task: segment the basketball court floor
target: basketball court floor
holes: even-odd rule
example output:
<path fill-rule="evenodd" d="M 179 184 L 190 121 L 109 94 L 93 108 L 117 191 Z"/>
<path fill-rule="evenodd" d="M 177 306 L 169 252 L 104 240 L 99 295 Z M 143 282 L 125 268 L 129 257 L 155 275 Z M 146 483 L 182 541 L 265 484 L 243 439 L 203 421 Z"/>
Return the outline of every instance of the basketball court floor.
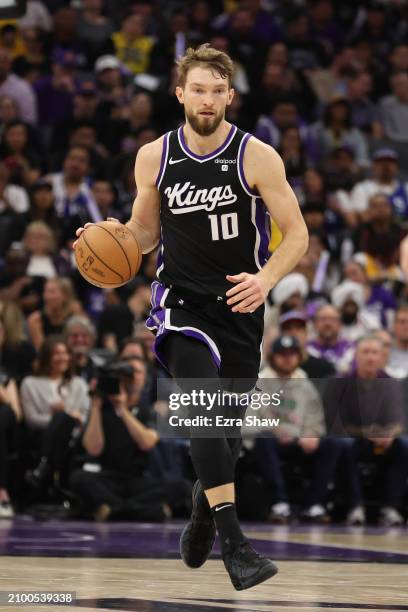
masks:
<path fill-rule="evenodd" d="M 0 521 L 0 591 L 17 590 L 28 592 L 74 591 L 77 598 L 70 607 L 79 611 L 196 612 L 245 611 L 274 612 L 315 612 L 328 609 L 343 612 L 353 612 L 357 610 L 386 611 L 408 610 L 408 529 L 394 529 L 294 526 L 290 527 L 276 527 L 265 524 L 245 524 L 245 531 L 260 552 L 278 561 L 280 572 L 270 581 L 246 591 L 236 592 L 230 583 L 219 557 L 219 548 L 215 548 L 211 559 L 199 570 L 190 570 L 183 565 L 178 555 L 178 542 L 183 523 L 173 522 L 165 525 L 132 523 L 112 523 L 100 524 L 59 521 L 38 522 L 21 516 L 13 521 Z M 38 612 L 69 607 L 52 605 L 34 607 Z M 13 610 L 26 610 L 26 606 L 14 604 Z M 10 610 L 10 606 L 0 606 L 0 610 Z"/>

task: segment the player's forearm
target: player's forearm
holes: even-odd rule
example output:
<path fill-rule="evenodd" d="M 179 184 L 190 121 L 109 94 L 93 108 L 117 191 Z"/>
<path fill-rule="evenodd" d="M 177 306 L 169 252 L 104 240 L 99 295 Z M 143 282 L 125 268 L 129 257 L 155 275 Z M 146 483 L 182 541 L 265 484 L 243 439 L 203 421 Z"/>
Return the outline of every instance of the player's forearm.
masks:
<path fill-rule="evenodd" d="M 307 250 L 308 246 L 308 234 L 305 226 L 299 229 L 292 230 L 284 235 L 282 241 L 259 273 L 261 275 L 266 278 L 268 284 L 271 289 L 286 275 L 292 271 Z"/>
<path fill-rule="evenodd" d="M 159 242 L 160 236 L 159 232 L 150 229 L 145 227 L 135 220 L 136 219 L 131 218 L 125 225 L 131 230 L 140 246 L 143 254 L 149 253 L 151 251 L 157 246 Z"/>

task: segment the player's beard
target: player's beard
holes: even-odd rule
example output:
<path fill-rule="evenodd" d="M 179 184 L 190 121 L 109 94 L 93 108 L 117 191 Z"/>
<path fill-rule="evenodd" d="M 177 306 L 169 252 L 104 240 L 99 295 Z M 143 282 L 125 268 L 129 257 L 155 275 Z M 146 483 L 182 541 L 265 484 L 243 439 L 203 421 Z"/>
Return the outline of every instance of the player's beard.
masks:
<path fill-rule="evenodd" d="M 223 111 L 216 115 L 209 117 L 205 117 L 201 115 L 195 115 L 185 110 L 185 114 L 188 121 L 191 127 L 198 135 L 203 136 L 209 136 L 214 133 L 219 126 L 221 122 L 224 118 L 225 112 Z"/>

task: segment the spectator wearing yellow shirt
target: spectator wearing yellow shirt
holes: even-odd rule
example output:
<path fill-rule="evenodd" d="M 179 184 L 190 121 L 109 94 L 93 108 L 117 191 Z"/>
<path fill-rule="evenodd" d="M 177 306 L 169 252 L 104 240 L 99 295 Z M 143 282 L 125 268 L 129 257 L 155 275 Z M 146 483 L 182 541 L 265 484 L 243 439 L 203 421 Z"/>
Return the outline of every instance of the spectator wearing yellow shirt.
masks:
<path fill-rule="evenodd" d="M 154 44 L 154 38 L 144 35 L 145 25 L 143 16 L 138 14 L 130 14 L 123 19 L 121 30 L 112 34 L 112 39 L 115 49 L 115 53 L 119 60 L 134 74 L 141 73 L 148 71 L 150 63 L 151 54 Z"/>
<path fill-rule="evenodd" d="M 8 50 L 10 55 L 13 60 L 20 55 L 24 55 L 26 51 L 26 47 L 24 42 L 16 26 L 10 23 L 2 26 L 0 30 L 0 46 Z"/>

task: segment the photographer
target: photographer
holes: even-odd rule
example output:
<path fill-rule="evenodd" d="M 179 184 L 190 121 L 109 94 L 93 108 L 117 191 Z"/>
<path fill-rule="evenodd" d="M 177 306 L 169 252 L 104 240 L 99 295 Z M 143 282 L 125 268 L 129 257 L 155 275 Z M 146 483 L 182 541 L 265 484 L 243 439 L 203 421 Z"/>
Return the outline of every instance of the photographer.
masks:
<path fill-rule="evenodd" d="M 83 468 L 73 472 L 70 479 L 70 486 L 81 501 L 87 514 L 92 514 L 96 520 L 119 519 L 159 521 L 171 516 L 171 510 L 184 505 L 189 494 L 189 487 L 184 480 L 151 479 L 144 475 L 148 460 L 148 451 L 156 445 L 159 439 L 157 432 L 153 429 L 153 413 L 150 406 L 144 406 L 141 401 L 141 394 L 146 381 L 146 364 L 141 358 L 135 358 L 106 367 L 99 377 L 97 391 L 93 396 L 90 414 L 83 438 L 83 445 L 89 455 L 97 460 L 93 464 L 85 463 Z"/>

